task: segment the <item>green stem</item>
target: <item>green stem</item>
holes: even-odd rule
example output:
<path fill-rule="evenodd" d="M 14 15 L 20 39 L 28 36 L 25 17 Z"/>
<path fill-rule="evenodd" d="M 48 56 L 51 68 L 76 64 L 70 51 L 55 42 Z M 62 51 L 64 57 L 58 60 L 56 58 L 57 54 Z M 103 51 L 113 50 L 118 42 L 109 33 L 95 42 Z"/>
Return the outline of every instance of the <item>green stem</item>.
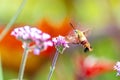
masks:
<path fill-rule="evenodd" d="M 19 80 L 23 80 L 24 71 L 27 58 L 28 54 L 28 50 L 29 52 L 28 48 L 28 44 L 26 43 L 24 50 L 24 53 L 23 54 L 21 63 L 19 73 L 18 78 Z"/>
<path fill-rule="evenodd" d="M 27 0 L 23 0 L 20 6 L 17 11 L 13 17 L 7 25 L 5 29 L 1 32 L 0 37 L 0 42 L 2 40 L 9 30 L 10 28 L 14 23 L 18 17 L 19 15 L 22 11 L 24 7 L 26 2 L 27 2 Z"/>
<path fill-rule="evenodd" d="M 54 57 L 52 62 L 52 66 L 50 67 L 50 71 L 48 76 L 48 80 L 50 80 L 54 71 L 57 59 L 59 54 L 58 50 L 57 50 Z"/>
<path fill-rule="evenodd" d="M 1 54 L 0 57 L 0 80 L 3 80 L 3 75 L 2 70 L 3 72 L 2 67 L 1 58 Z"/>

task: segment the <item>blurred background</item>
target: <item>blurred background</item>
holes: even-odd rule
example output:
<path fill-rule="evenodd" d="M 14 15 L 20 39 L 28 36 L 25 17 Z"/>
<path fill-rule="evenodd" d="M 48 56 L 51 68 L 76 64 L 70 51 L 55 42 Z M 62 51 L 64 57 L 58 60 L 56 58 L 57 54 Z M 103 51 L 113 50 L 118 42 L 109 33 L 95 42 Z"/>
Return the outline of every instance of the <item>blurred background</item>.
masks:
<path fill-rule="evenodd" d="M 120 76 L 116 76 L 116 71 L 113 70 L 113 67 L 116 62 L 120 60 L 120 5 L 120 0 L 27 0 L 27 2 L 24 8 L 19 16 L 7 34 L 0 43 L 0 53 L 1 57 L 0 70 L 0 74 L 3 74 L 3 79 L 6 80 L 10 80 L 15 79 L 17 78 L 20 64 L 23 50 L 21 46 L 22 44 L 21 42 L 17 40 L 12 36 L 10 34 L 11 30 L 12 30 L 16 27 L 20 27 L 24 25 L 30 25 L 38 28 L 45 32 L 50 34 L 53 37 L 60 35 L 66 36 L 72 30 L 69 24 L 72 18 L 76 23 L 74 24 L 76 25 L 80 25 L 79 28 L 90 29 L 90 33 L 87 37 L 93 48 L 93 52 L 84 53 L 83 49 L 85 49 L 83 47 L 76 45 L 71 45 L 70 48 L 65 50 L 64 54 L 60 54 L 57 62 L 55 71 L 54 72 L 51 80 L 106 80 L 120 80 Z M 26 65 L 24 78 L 27 80 L 47 80 L 47 78 L 51 64 L 52 60 L 54 56 L 55 49 L 53 47 L 49 47 L 46 51 L 43 52 L 39 55 L 34 55 L 33 53 L 29 53 Z M 0 0 L 0 33 L 4 29 L 16 12 L 20 5 L 22 1 L 23 0 Z"/>

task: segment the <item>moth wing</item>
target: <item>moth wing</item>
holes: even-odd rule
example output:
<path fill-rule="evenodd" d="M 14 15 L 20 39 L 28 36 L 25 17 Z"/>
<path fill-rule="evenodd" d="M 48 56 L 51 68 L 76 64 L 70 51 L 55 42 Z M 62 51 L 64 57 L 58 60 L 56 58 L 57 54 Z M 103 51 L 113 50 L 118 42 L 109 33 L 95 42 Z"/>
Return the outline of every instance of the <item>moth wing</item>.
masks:
<path fill-rule="evenodd" d="M 87 28 L 87 29 L 82 27 L 82 25 L 77 25 L 76 29 L 82 32 L 83 32 L 83 33 L 86 37 L 90 35 L 92 33 L 92 29 L 91 28 Z"/>
<path fill-rule="evenodd" d="M 66 36 L 67 41 L 70 43 L 78 43 L 78 38 L 75 33 L 76 32 L 72 31 Z"/>
<path fill-rule="evenodd" d="M 85 36 L 89 36 L 92 32 L 92 29 L 88 28 L 90 29 L 87 29 L 83 31 L 82 31 Z"/>

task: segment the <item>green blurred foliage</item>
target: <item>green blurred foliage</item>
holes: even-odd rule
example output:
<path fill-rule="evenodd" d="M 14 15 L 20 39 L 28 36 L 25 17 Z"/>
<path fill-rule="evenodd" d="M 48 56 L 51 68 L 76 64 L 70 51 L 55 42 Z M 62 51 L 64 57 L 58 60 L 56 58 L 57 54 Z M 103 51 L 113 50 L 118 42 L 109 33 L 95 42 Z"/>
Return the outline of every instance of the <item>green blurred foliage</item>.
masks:
<path fill-rule="evenodd" d="M 80 23 L 87 25 L 89 25 L 90 28 L 93 28 L 93 30 L 91 31 L 101 34 L 100 36 L 93 36 L 96 38 L 92 39 L 93 52 L 90 54 L 86 54 L 89 55 L 93 55 L 99 58 L 99 57 L 103 57 L 114 61 L 120 60 L 119 57 L 120 57 L 119 52 L 119 46 L 116 45 L 115 40 L 112 36 L 110 37 L 111 36 L 100 37 L 103 36 L 101 28 L 104 30 L 107 27 L 112 24 L 116 25 L 117 25 L 118 29 L 120 26 L 120 4 L 120 0 L 28 0 L 26 5 L 23 11 L 18 18 L 16 22 L 16 23 L 23 24 L 30 24 L 34 25 L 35 24 L 42 19 L 45 18 L 49 19 L 55 23 L 58 22 L 67 17 L 70 17 L 75 19 Z M 74 72 L 74 65 L 72 62 L 72 56 L 67 54 L 64 54 L 59 56 L 59 60 L 57 62 L 56 68 L 52 78 L 52 80 L 74 80 L 75 75 Z M 22 0 L 0 0 L 0 24 L 7 24 L 14 15 L 18 8 Z M 43 69 L 39 71 L 33 76 L 34 80 L 46 80 L 48 75 L 49 70 L 52 60 L 43 68 Z M 105 73 L 95 77 L 90 80 L 119 80 L 119 77 L 116 77 L 116 72 L 108 72 L 110 73 Z M 11 70 L 12 71 L 6 70 L 4 67 L 4 76 L 5 80 L 7 80 L 11 78 L 16 78 L 18 74 Z M 98 31 L 95 31 L 100 29 L 101 31 L 97 32 Z M 116 34 L 120 34 L 120 33 L 116 33 Z M 93 34 L 89 35 L 92 36 L 92 35 Z"/>
<path fill-rule="evenodd" d="M 119 24 L 120 18 L 120 10 L 119 12 L 120 4 L 119 6 L 120 2 L 119 0 L 101 0 L 103 1 L 97 0 L 69 0 L 71 1 L 63 0 L 34 0 L 28 0 L 26 5 L 23 11 L 16 22 L 19 23 L 26 23 L 33 24 L 44 17 L 49 19 L 53 21 L 54 22 L 58 22 L 67 16 L 70 17 L 74 17 L 80 21 L 80 23 L 83 23 L 95 26 L 100 27 L 104 26 L 109 20 L 111 16 L 111 10 L 114 15 Z M 0 0 L 1 5 L 0 6 L 0 23 L 6 23 L 6 25 L 17 10 L 20 4 L 21 1 L 22 3 L 22 0 Z M 68 11 L 69 10 L 71 11 Z"/>
<path fill-rule="evenodd" d="M 59 20 L 64 17 L 65 17 L 66 13 L 66 9 L 64 3 L 62 1 L 58 0 L 59 1 L 53 0 L 34 0 L 36 1 L 32 0 L 28 0 L 26 5 L 23 11 L 19 17 L 17 21 L 17 23 L 26 23 L 33 24 L 43 18 L 47 18 L 56 21 L 54 20 Z M 4 23 L 8 23 L 11 18 L 17 10 L 20 4 L 20 2 L 23 0 L 0 0 L 0 3 L 5 5 L 0 5 L 0 7 L 3 7 L 1 8 L 0 9 L 0 21 L 2 21 Z M 12 4 L 13 3 L 15 4 Z"/>
<path fill-rule="evenodd" d="M 110 38 L 105 38 L 103 37 L 102 39 L 96 40 L 95 41 L 93 44 L 93 48 L 94 48 L 93 54 L 98 57 L 105 57 L 109 59 L 114 60 L 118 59 L 116 55 L 118 54 L 116 47 L 117 48 L 115 45 L 114 40 L 113 40 Z"/>

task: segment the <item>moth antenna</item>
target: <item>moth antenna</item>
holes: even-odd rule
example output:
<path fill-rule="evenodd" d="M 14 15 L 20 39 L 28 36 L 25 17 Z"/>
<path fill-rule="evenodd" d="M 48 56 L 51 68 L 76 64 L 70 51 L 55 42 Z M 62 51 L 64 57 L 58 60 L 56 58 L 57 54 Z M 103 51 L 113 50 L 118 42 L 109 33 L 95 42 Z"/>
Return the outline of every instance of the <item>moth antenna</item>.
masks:
<path fill-rule="evenodd" d="M 71 27 L 75 30 L 75 28 L 71 22 L 70 23 Z"/>

